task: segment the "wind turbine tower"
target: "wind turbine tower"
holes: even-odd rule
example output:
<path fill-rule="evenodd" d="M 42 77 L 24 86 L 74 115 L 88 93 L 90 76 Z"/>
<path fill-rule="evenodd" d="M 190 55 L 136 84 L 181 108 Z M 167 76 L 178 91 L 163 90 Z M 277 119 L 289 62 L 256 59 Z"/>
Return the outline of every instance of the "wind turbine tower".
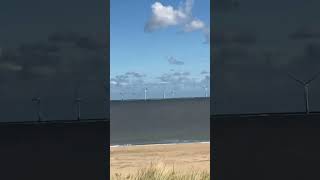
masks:
<path fill-rule="evenodd" d="M 39 123 L 41 120 L 41 112 L 40 105 L 41 101 L 40 97 L 36 97 L 32 98 L 32 101 L 35 102 L 37 110 L 37 116 Z"/>
<path fill-rule="evenodd" d="M 319 72 L 316 74 L 310 79 L 306 81 L 303 81 L 298 79 L 292 75 L 293 74 L 288 73 L 289 77 L 294 80 L 302 86 L 304 87 L 304 92 L 305 108 L 306 114 L 309 114 L 310 113 L 309 104 L 309 86 L 312 81 L 313 81 L 319 76 L 320 72 Z"/>
<path fill-rule="evenodd" d="M 208 87 L 206 86 L 203 87 L 204 91 L 204 96 L 207 97 L 208 97 Z"/>
<path fill-rule="evenodd" d="M 147 93 L 148 89 L 146 88 L 145 87 L 144 94 L 144 99 L 147 100 Z"/>
<path fill-rule="evenodd" d="M 106 112 L 106 118 L 108 115 L 109 109 L 109 105 L 108 107 L 109 103 L 109 99 L 110 95 L 108 92 L 109 92 L 108 89 L 108 83 L 110 83 L 106 80 L 104 80 L 104 89 L 106 94 L 105 95 L 104 102 L 106 106 L 105 110 Z"/>
<path fill-rule="evenodd" d="M 76 97 L 75 102 L 77 106 L 77 120 L 80 120 L 81 116 L 81 104 L 82 100 L 79 96 L 78 93 L 78 87 L 76 90 Z"/>
<path fill-rule="evenodd" d="M 175 95 L 175 91 L 173 89 L 171 92 L 172 97 L 173 99 Z"/>
<path fill-rule="evenodd" d="M 124 101 L 124 93 L 122 92 L 120 92 L 121 100 Z"/>

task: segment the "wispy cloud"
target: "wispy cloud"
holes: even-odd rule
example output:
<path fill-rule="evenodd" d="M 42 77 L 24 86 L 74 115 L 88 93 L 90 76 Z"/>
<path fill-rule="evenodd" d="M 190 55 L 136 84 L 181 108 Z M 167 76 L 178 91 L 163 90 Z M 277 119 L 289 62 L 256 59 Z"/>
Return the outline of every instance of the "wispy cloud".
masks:
<path fill-rule="evenodd" d="M 189 22 L 190 23 L 185 24 L 184 31 L 186 32 L 190 32 L 198 30 L 203 30 L 205 27 L 205 23 L 203 21 L 196 19 L 193 20 Z"/>
<path fill-rule="evenodd" d="M 176 58 L 172 56 L 168 57 L 168 60 L 169 64 L 174 65 L 184 65 L 184 62 L 179 60 Z"/>
<path fill-rule="evenodd" d="M 141 78 L 147 76 L 141 73 L 130 71 L 131 72 L 127 72 L 126 75 L 129 76 L 137 78 Z"/>
<path fill-rule="evenodd" d="M 116 75 L 116 76 L 111 78 L 110 81 L 110 85 L 112 86 L 121 87 L 126 86 L 130 86 L 134 85 L 141 84 L 145 81 L 144 80 L 143 78 L 147 76 L 143 74 L 138 72 L 131 71 L 120 75 Z"/>
<path fill-rule="evenodd" d="M 148 80 L 143 73 L 131 71 L 115 76 L 110 79 L 111 93 L 117 96 L 121 96 L 125 98 L 144 98 L 144 88 L 148 88 L 150 93 L 150 97 L 153 98 L 158 97 L 164 95 L 162 94 L 165 90 L 168 94 L 171 91 L 178 91 L 183 93 L 192 90 L 198 90 L 202 87 L 209 87 L 210 79 L 210 74 L 206 73 L 199 75 L 195 76 L 188 71 L 181 71 L 169 70 L 169 71 L 154 77 L 148 77 Z"/>
<path fill-rule="evenodd" d="M 320 33 L 319 28 L 313 27 L 301 27 L 299 28 L 294 32 L 288 35 L 289 39 L 296 40 L 301 40 L 310 39 L 314 38 L 312 39 L 320 38 Z"/>
<path fill-rule="evenodd" d="M 167 82 L 173 85 L 177 84 L 181 84 L 186 83 L 190 81 L 190 72 L 173 72 L 169 73 L 165 73 L 158 77 L 158 79 L 162 82 Z"/>
<path fill-rule="evenodd" d="M 63 83 L 77 79 L 90 80 L 97 80 L 97 77 L 103 77 L 103 73 L 101 69 L 103 62 L 99 60 L 102 58 L 103 53 L 88 53 L 81 48 L 67 47 L 63 46 L 62 42 L 74 42 L 76 36 L 69 33 L 57 33 L 49 34 L 47 40 L 31 42 L 26 42 L 22 44 L 16 45 L 18 47 L 5 48 L 1 48 L 0 57 L 0 76 L 1 78 L 0 85 L 5 84 L 9 84 L 18 81 L 30 81 L 34 82 L 46 78 L 51 81 L 64 79 Z M 88 35 L 82 34 L 80 39 L 91 39 L 92 42 L 99 42 L 99 38 L 93 38 Z M 99 46 L 100 51 L 103 50 L 101 44 Z M 89 50 L 91 48 L 84 48 Z"/>
<path fill-rule="evenodd" d="M 200 74 L 203 75 L 209 74 L 209 72 L 205 70 L 203 70 L 203 72 L 202 70 Z"/>
<path fill-rule="evenodd" d="M 214 39 L 216 44 L 233 45 L 244 45 L 248 46 L 256 44 L 257 40 L 257 34 L 256 36 L 255 32 L 249 31 L 241 31 L 235 32 L 229 31 L 226 31 L 222 32 L 214 32 Z"/>
<path fill-rule="evenodd" d="M 99 50 L 104 47 L 104 44 L 91 37 L 82 36 L 82 35 L 72 32 L 58 32 L 51 34 L 48 38 L 49 42 L 60 43 L 70 43 L 74 45 L 74 47 L 92 51 L 97 50 Z"/>
<path fill-rule="evenodd" d="M 0 64 L 0 70 L 3 71 L 1 70 L 12 71 L 18 71 L 22 70 L 22 66 L 14 63 L 7 62 L 3 62 L 1 63 Z"/>
<path fill-rule="evenodd" d="M 124 86 L 128 84 L 129 82 L 129 76 L 127 75 L 116 75 L 116 76 L 110 79 L 110 84 L 112 87 L 112 85 L 120 87 L 118 86 Z"/>

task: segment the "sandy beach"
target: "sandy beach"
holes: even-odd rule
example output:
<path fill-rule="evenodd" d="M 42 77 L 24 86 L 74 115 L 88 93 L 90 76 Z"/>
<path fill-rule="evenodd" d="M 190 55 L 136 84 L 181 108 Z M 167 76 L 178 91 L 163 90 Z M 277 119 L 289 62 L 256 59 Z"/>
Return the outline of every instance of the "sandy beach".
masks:
<path fill-rule="evenodd" d="M 183 172 L 193 170 L 200 171 L 204 170 L 206 171 L 210 171 L 210 143 L 191 143 L 189 144 L 179 144 L 157 145 L 128 146 L 115 147 L 111 147 L 110 165 L 110 171 L 111 175 L 117 173 L 126 174 L 130 174 L 135 173 L 139 169 L 150 166 L 151 163 L 157 164 L 169 168 L 173 168 L 177 171 Z"/>

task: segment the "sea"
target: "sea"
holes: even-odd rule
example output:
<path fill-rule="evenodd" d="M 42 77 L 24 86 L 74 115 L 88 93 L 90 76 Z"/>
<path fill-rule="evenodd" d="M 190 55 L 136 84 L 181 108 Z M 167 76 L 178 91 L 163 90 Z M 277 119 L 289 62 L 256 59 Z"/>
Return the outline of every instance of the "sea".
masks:
<path fill-rule="evenodd" d="M 123 100 L 111 101 L 110 106 L 110 118 L 111 124 L 110 128 L 111 132 L 110 137 L 110 143 L 112 147 L 133 145 L 168 144 L 193 143 L 210 143 L 210 98 L 186 98 L 164 99 L 134 100 Z"/>

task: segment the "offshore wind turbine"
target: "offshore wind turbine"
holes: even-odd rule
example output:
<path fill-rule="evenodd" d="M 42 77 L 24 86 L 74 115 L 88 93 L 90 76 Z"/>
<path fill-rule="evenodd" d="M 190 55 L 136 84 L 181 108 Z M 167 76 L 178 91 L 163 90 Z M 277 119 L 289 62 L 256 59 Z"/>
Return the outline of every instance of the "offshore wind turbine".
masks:
<path fill-rule="evenodd" d="M 167 98 L 166 97 L 166 85 L 169 83 L 165 81 L 162 81 L 158 84 L 163 85 L 163 99 Z M 161 87 L 161 86 L 160 85 L 160 87 Z"/>
<path fill-rule="evenodd" d="M 80 120 L 81 116 L 81 104 L 82 100 L 79 96 L 78 90 L 78 86 L 75 91 L 75 97 L 76 97 L 74 102 L 76 103 L 77 107 L 77 120 Z"/>
<path fill-rule="evenodd" d="M 147 99 L 147 94 L 148 88 L 145 88 L 144 91 L 144 98 L 146 102 Z"/>
<path fill-rule="evenodd" d="M 167 98 L 166 97 L 166 93 L 164 88 L 163 93 L 163 99 Z"/>
<path fill-rule="evenodd" d="M 121 100 L 124 101 L 124 93 L 122 92 L 120 92 Z"/>
<path fill-rule="evenodd" d="M 208 87 L 205 87 L 205 97 L 208 97 Z"/>
<path fill-rule="evenodd" d="M 208 87 L 206 86 L 201 87 L 204 89 L 204 96 L 207 97 L 208 97 Z"/>
<path fill-rule="evenodd" d="M 40 103 L 41 105 L 41 100 L 39 96 L 37 97 L 32 98 L 32 101 L 35 102 L 37 110 L 37 118 L 40 123 L 41 119 L 41 108 Z"/>
<path fill-rule="evenodd" d="M 175 95 L 175 90 L 174 89 L 171 91 L 171 95 L 173 99 Z"/>
<path fill-rule="evenodd" d="M 292 79 L 296 81 L 296 82 L 304 87 L 304 92 L 305 108 L 306 114 L 309 114 L 310 111 L 309 106 L 309 86 L 312 81 L 313 81 L 319 76 L 320 72 L 319 72 L 317 73 L 313 76 L 313 77 L 306 81 L 303 81 L 298 79 L 294 76 L 292 74 L 288 73 L 288 76 Z"/>
<path fill-rule="evenodd" d="M 109 106 L 108 106 L 109 104 L 110 94 L 108 94 L 109 90 L 108 92 L 110 86 L 111 85 L 107 83 L 111 83 L 106 79 L 105 78 L 104 82 L 105 98 L 104 96 L 105 109 L 106 117 L 108 117 L 109 113 L 108 115 L 109 110 Z"/>

